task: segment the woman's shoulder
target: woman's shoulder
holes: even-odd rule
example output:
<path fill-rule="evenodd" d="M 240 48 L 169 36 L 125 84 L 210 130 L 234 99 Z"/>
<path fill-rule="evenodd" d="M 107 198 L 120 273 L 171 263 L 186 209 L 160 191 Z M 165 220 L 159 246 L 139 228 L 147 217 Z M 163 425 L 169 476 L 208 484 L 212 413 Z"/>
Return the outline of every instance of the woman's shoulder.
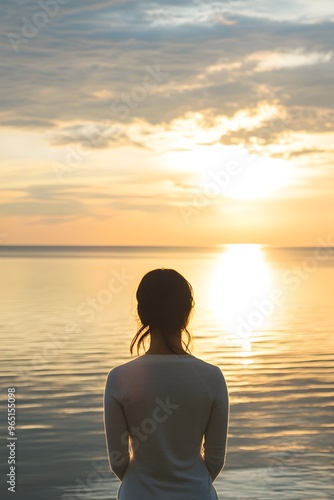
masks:
<path fill-rule="evenodd" d="M 216 365 L 192 355 L 163 356 L 155 355 L 146 356 L 148 355 L 141 355 L 115 366 L 108 372 L 110 377 L 123 374 L 134 370 L 144 364 L 154 365 L 158 369 L 166 364 L 170 362 L 175 368 L 175 365 L 189 365 L 199 367 L 197 368 L 213 376 L 222 375 L 220 367 Z"/>
<path fill-rule="evenodd" d="M 130 369 L 137 364 L 141 356 L 135 358 L 120 364 L 116 365 L 109 370 L 108 376 L 112 377 L 110 376 L 116 375 L 130 368 Z"/>
<path fill-rule="evenodd" d="M 216 381 L 222 378 L 224 378 L 221 368 L 217 365 L 199 358 L 196 358 L 197 361 L 196 366 L 198 369 L 200 371 L 207 377 L 211 380 L 216 380 Z"/>

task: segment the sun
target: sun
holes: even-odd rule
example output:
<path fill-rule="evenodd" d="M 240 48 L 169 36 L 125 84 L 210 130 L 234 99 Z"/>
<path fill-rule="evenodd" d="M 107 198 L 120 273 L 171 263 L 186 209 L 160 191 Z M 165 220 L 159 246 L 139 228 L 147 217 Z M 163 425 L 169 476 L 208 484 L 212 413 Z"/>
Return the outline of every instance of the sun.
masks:
<path fill-rule="evenodd" d="M 224 190 L 224 194 L 229 197 L 248 200 L 264 198 L 270 196 L 273 192 L 281 189 L 291 184 L 292 178 L 294 173 L 293 168 L 290 162 L 283 160 L 273 159 L 269 158 L 253 157 L 251 161 L 247 161 L 240 165 L 235 174 L 230 176 L 230 181 Z"/>
<path fill-rule="evenodd" d="M 249 154 L 245 148 L 238 146 L 226 148 L 225 154 L 220 151 L 211 151 L 207 156 L 204 169 L 202 171 L 203 175 L 202 186 L 203 190 L 208 189 L 210 183 L 215 183 L 219 191 L 220 196 L 243 200 L 254 200 L 264 198 L 271 196 L 274 192 L 286 187 L 292 183 L 295 171 L 292 163 L 286 160 L 261 156 L 257 154 Z M 211 185 L 211 191 L 215 187 Z M 219 154 L 219 161 L 217 158 Z"/>
<path fill-rule="evenodd" d="M 291 185 L 295 174 L 294 166 L 290 161 L 281 159 L 261 156 L 257 154 L 251 154 L 242 146 L 228 146 L 215 144 L 210 146 L 196 146 L 192 149 L 187 151 L 176 151 L 168 153 L 166 157 L 168 168 L 175 171 L 182 172 L 188 177 L 193 186 L 195 182 L 199 191 L 203 193 L 212 193 L 211 199 L 216 192 L 216 197 L 225 197 L 243 200 L 254 200 L 269 197 L 276 191 Z"/>

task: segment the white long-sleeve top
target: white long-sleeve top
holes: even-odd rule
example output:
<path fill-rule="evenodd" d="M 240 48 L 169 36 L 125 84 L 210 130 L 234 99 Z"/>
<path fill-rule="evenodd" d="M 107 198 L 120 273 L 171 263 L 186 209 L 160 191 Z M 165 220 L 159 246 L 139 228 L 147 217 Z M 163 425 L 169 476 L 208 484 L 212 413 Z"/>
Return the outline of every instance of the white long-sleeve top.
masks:
<path fill-rule="evenodd" d="M 121 481 L 117 496 L 118 500 L 208 500 L 219 499 L 216 490 L 212 484 L 224 465 L 226 449 L 229 407 L 227 386 L 220 368 L 191 355 L 145 354 L 110 370 L 107 378 L 104 395 L 104 421 L 106 441 L 110 467 Z"/>

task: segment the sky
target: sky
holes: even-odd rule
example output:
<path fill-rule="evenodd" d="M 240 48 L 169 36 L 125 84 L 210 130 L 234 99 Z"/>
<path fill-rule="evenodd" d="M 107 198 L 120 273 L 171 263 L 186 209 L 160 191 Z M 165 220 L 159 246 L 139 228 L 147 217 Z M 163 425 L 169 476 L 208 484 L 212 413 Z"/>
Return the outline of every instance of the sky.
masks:
<path fill-rule="evenodd" d="M 140 1 L 19 0 L 8 2 L 1 0 L 0 146 L 0 245 L 165 245 L 206 246 L 236 243 L 251 243 L 288 246 L 316 246 L 319 237 L 333 244 L 334 185 L 333 10 L 330 0 L 282 0 L 176 1 Z"/>

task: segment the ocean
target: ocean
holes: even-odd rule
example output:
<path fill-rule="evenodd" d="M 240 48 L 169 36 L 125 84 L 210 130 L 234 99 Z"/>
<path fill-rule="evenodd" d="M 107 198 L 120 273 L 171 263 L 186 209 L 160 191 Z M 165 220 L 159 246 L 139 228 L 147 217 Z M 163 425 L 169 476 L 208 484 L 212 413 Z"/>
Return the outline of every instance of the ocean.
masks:
<path fill-rule="evenodd" d="M 1 283 L 1 308 L 0 312 L 2 401 L 7 407 L 7 389 L 16 388 L 16 498 L 27 500 L 114 500 L 120 483 L 109 470 L 104 436 L 102 407 L 104 386 L 108 372 L 114 367 L 132 359 L 128 348 L 137 328 L 135 292 L 141 278 L 149 270 L 162 267 L 176 269 L 193 285 L 195 306 L 189 327 L 193 337 L 192 354 L 221 368 L 229 388 L 231 411 L 226 465 L 214 484 L 221 499 L 231 500 L 310 499 L 334 499 L 333 403 L 334 387 L 334 248 L 322 248 L 320 242 L 317 248 L 275 248 L 256 245 L 233 245 L 211 248 L 145 247 L 0 247 Z M 1 454 L 2 478 L 9 472 L 6 416 L 3 412 Z M 12 498 L 3 480 L 1 498 Z"/>

